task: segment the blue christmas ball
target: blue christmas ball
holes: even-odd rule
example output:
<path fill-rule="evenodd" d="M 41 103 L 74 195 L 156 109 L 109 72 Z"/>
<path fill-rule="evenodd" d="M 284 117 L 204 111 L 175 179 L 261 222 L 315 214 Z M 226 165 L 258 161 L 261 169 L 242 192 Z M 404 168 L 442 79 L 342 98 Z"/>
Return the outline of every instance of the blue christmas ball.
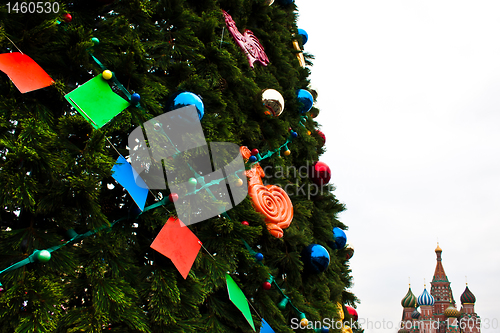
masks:
<path fill-rule="evenodd" d="M 255 255 L 255 259 L 260 262 L 261 261 L 265 258 L 264 257 L 262 253 L 256 253 Z"/>
<path fill-rule="evenodd" d="M 305 45 L 307 43 L 308 39 L 308 35 L 306 31 L 302 29 L 298 29 L 298 33 L 301 37 L 302 35 L 302 44 Z"/>
<path fill-rule="evenodd" d="M 130 102 L 134 105 L 138 104 L 140 102 L 140 98 L 141 98 L 139 94 L 137 93 L 133 93 L 130 98 Z"/>
<path fill-rule="evenodd" d="M 197 95 L 191 92 L 183 92 L 175 96 L 171 104 L 170 109 L 173 110 L 184 107 L 189 105 L 193 105 L 196 107 L 198 114 L 199 120 L 203 119 L 204 113 L 204 105 L 200 97 Z"/>
<path fill-rule="evenodd" d="M 301 113 L 305 113 L 309 111 L 312 107 L 314 102 L 312 94 L 308 91 L 304 89 L 300 89 L 298 90 L 297 91 L 297 96 L 298 102 L 303 105 L 301 105 L 299 111 Z"/>
<path fill-rule="evenodd" d="M 291 131 L 291 134 L 292 138 L 297 138 L 298 137 L 298 133 L 294 131 Z"/>
<path fill-rule="evenodd" d="M 279 0 L 278 2 L 283 5 L 288 5 L 293 3 L 295 1 L 293 0 Z"/>
<path fill-rule="evenodd" d="M 257 157 L 255 156 L 250 156 L 249 158 L 249 162 L 251 162 L 252 163 L 257 161 Z"/>
<path fill-rule="evenodd" d="M 329 328 L 328 327 L 324 327 L 321 329 L 321 333 L 329 333 Z"/>
<path fill-rule="evenodd" d="M 347 241 L 345 232 L 341 229 L 337 227 L 336 227 L 334 228 L 333 229 L 333 235 L 332 240 L 328 242 L 328 245 L 333 249 L 343 249 L 345 246 Z"/>
<path fill-rule="evenodd" d="M 324 272 L 328 268 L 330 261 L 330 257 L 329 253 L 326 248 L 318 244 L 312 244 L 303 249 L 301 255 L 301 259 L 304 264 L 304 270 L 308 272 L 308 273 L 312 273 L 316 274 Z"/>

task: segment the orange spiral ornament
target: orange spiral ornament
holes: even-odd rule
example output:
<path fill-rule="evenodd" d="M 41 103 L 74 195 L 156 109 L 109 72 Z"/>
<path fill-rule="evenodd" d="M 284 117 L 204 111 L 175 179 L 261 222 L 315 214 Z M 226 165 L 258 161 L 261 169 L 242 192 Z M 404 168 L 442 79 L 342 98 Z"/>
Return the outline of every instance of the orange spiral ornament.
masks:
<path fill-rule="evenodd" d="M 266 224 L 269 231 L 274 237 L 279 238 L 283 237 L 283 230 L 289 226 L 293 218 L 293 205 L 288 195 L 281 187 L 273 185 L 264 186 L 262 180 L 265 174 L 259 163 L 255 163 L 250 170 L 244 172 L 249 179 L 248 184 L 248 191 L 255 209 L 264 215 Z M 252 154 L 248 148 L 243 146 L 239 150 L 246 161 Z"/>

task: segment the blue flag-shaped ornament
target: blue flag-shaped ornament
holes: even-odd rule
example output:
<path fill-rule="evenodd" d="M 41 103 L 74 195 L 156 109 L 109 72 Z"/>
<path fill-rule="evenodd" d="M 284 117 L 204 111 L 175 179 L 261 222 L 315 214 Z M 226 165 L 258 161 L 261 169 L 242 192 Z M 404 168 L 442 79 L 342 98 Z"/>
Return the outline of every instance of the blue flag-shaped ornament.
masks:
<path fill-rule="evenodd" d="M 142 179 L 135 171 L 132 167 L 130 163 L 122 156 L 120 156 L 111 170 L 113 171 L 112 176 L 118 183 L 126 189 L 141 211 L 144 210 L 146 199 L 148 194 L 148 190 L 147 186 Z"/>
<path fill-rule="evenodd" d="M 265 320 L 263 317 L 262 319 L 260 333 L 275 333 L 275 332 Z"/>

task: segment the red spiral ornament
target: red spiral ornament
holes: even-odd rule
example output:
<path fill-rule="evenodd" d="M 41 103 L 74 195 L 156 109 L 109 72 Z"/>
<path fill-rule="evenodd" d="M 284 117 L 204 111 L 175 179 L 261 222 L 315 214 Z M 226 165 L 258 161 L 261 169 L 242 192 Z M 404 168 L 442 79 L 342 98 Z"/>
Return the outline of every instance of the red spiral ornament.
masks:
<path fill-rule="evenodd" d="M 250 170 L 246 171 L 246 174 L 249 178 L 249 192 L 254 208 L 259 212 L 264 215 L 266 224 L 269 231 L 274 237 L 279 238 L 283 237 L 283 230 L 289 226 L 293 218 L 293 205 L 288 195 L 281 187 L 273 185 L 264 186 L 262 180 L 265 175 L 259 163 L 255 163 Z M 251 155 L 250 150 L 246 147 L 241 147 L 240 151 L 243 157 L 247 160 Z"/>

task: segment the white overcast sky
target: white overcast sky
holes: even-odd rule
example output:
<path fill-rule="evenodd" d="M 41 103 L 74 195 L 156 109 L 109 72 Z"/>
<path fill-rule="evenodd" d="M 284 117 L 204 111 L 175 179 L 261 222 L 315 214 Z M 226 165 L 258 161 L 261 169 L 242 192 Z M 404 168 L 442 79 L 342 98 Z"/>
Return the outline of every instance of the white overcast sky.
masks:
<path fill-rule="evenodd" d="M 319 91 L 317 106 L 322 110 L 318 119 L 327 138 L 327 152 L 321 159 L 330 165 L 336 195 L 348 208 L 339 218 L 349 226 L 348 239 L 356 249 L 351 265 L 354 282 L 352 290 L 361 300 L 358 310 L 360 318 L 372 321 L 399 322 L 403 310 L 400 303 L 407 291 L 410 276 L 414 294 L 418 297 L 423 290 L 424 278 L 429 289 L 436 263 L 434 250 L 438 239 L 443 252 L 443 264 L 457 301 L 465 288 L 465 277 L 477 299 L 475 309 L 485 322 L 499 321 L 500 278 L 500 1 L 384 0 L 315 1 L 295 0 L 299 10 L 299 28 L 305 29 L 310 36 L 304 50 L 316 56 L 311 76 L 312 86 Z M 395 332 L 398 328 L 389 329 L 365 327 L 365 332 Z M 500 332 L 500 327 L 487 329 L 483 328 L 482 332 Z"/>

